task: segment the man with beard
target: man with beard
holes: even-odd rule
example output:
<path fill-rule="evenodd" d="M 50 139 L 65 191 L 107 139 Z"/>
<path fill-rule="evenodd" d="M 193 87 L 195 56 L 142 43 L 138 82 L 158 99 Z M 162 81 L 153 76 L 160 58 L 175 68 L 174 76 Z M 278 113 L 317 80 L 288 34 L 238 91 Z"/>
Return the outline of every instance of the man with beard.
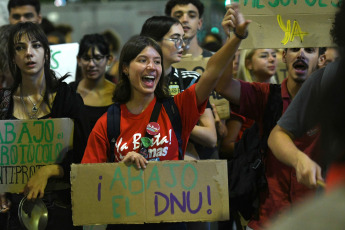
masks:
<path fill-rule="evenodd" d="M 291 167 L 287 166 L 281 162 L 268 150 L 265 156 L 265 173 L 268 185 L 268 189 L 260 194 L 259 218 L 250 220 L 248 227 L 252 229 L 259 229 L 263 227 L 265 223 L 274 216 L 279 214 L 293 203 L 303 198 L 309 193 L 314 191 L 297 182 L 295 170 Z M 266 107 L 271 106 L 267 104 L 271 88 L 269 83 L 250 83 L 237 80 L 232 78 L 232 65 L 229 65 L 223 76 L 217 84 L 216 91 L 231 102 L 234 106 L 231 107 L 233 111 L 241 115 L 254 120 L 259 126 L 261 133 L 263 132 L 263 121 Z M 282 58 L 287 67 L 287 78 L 281 83 L 281 95 L 274 93 L 275 98 L 269 101 L 282 101 L 282 111 L 276 111 L 283 114 L 301 87 L 303 83 L 313 71 L 317 69 L 319 48 L 289 48 L 284 50 Z M 308 155 L 313 157 L 317 154 L 318 148 L 317 144 L 320 132 L 318 128 L 313 127 L 303 136 L 295 140 L 295 144 Z M 233 9 L 230 8 L 227 13 L 230 14 Z M 242 16 L 235 19 L 238 20 L 243 20 Z M 228 22 L 232 23 L 231 16 Z"/>

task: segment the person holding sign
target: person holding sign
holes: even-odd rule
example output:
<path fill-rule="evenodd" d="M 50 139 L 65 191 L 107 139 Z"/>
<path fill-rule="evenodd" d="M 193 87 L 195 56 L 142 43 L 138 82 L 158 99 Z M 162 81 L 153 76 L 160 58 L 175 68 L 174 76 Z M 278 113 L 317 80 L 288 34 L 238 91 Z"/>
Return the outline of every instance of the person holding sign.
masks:
<path fill-rule="evenodd" d="M 90 34 L 83 37 L 80 42 L 78 56 L 77 55 L 78 67 L 77 72 L 80 71 L 82 76 L 81 80 L 78 82 L 74 82 L 70 84 L 81 96 L 83 99 L 86 113 L 85 114 L 90 122 L 90 130 L 92 129 L 96 122 L 107 110 L 110 105 L 113 104 L 112 99 L 112 95 L 115 89 L 115 84 L 114 84 L 105 78 L 106 66 L 112 62 L 112 56 L 110 53 L 109 46 L 102 35 L 98 34 Z"/>
<path fill-rule="evenodd" d="M 170 94 L 173 96 L 183 91 L 198 81 L 200 74 L 194 71 L 187 71 L 172 67 L 172 64 L 180 61 L 184 47 L 184 40 L 183 42 L 184 33 L 182 25 L 177 19 L 167 16 L 153 16 L 145 21 L 140 35 L 150 37 L 156 41 L 161 47 L 163 53 L 164 67 L 165 71 L 164 73 L 167 80 Z M 187 147 L 185 158 L 190 159 L 204 159 L 212 154 L 216 145 L 217 137 L 212 111 L 209 104 L 204 113 L 201 115 L 199 123 L 195 126 L 191 134 Z M 207 154 L 203 155 L 199 155 L 200 151 L 196 152 L 199 148 L 207 149 Z"/>
<path fill-rule="evenodd" d="M 84 115 L 82 98 L 65 83 L 62 81 L 69 75 L 66 75 L 58 80 L 54 73 L 50 68 L 50 50 L 47 38 L 40 26 L 31 22 L 18 23 L 11 28 L 8 45 L 9 51 L 9 67 L 14 80 L 12 88 L 0 90 L 0 119 L 5 120 L 14 119 L 25 120 L 32 119 L 36 120 L 54 118 L 70 118 L 74 120 L 74 132 L 73 136 L 74 146 L 73 150 L 68 152 L 62 162 L 58 164 L 52 164 L 41 167 L 35 171 L 24 188 L 23 194 L 11 194 L 1 195 L 0 205 L 2 212 L 10 212 L 8 229 L 22 229 L 18 217 L 18 206 L 21 199 L 25 196 L 28 200 L 39 198 L 43 198 L 48 208 L 48 213 L 49 217 L 47 229 L 74 229 L 72 221 L 70 194 L 70 184 L 69 180 L 70 164 L 80 162 L 85 148 L 88 132 L 88 125 Z M 51 191 L 45 191 L 46 187 L 56 187 L 55 181 L 47 180 L 51 178 L 55 178 L 65 185 Z"/>
<path fill-rule="evenodd" d="M 167 16 L 153 16 L 145 21 L 140 35 L 150 37 L 159 43 L 162 49 L 164 63 L 163 63 L 165 71 L 164 73 L 169 85 L 169 91 L 172 97 L 173 96 L 180 92 L 182 92 L 199 80 L 200 74 L 194 71 L 186 71 L 172 67 L 172 63 L 178 63 L 181 59 L 183 50 L 185 46 L 184 37 L 184 33 L 182 25 L 178 19 Z M 200 120 L 191 133 L 187 146 L 185 157 L 186 160 L 200 159 L 204 159 L 212 155 L 217 149 L 216 147 L 217 137 L 214 118 L 209 104 L 204 113 L 200 116 Z M 204 229 L 209 229 L 209 223 L 202 222 L 198 223 L 187 223 L 188 229 L 192 229 L 192 225 L 199 230 Z M 208 153 L 206 154 L 200 155 L 203 153 Z M 200 151 L 201 149 L 205 151 Z"/>
<path fill-rule="evenodd" d="M 268 138 L 269 133 L 278 119 L 285 111 L 301 87 L 304 82 L 317 67 L 319 50 L 316 46 L 309 48 L 289 48 L 284 50 L 283 55 L 283 60 L 286 64 L 288 72 L 288 77 L 282 82 L 281 87 L 275 84 L 263 83 L 251 83 L 233 79 L 232 72 L 232 65 L 226 70 L 217 85 L 216 90 L 233 104 L 232 109 L 237 113 L 247 118 L 255 120 L 260 134 L 260 141 L 267 142 L 264 138 Z M 303 199 L 306 195 L 315 192 L 307 187 L 298 183 L 294 169 L 280 162 L 272 153 L 269 149 L 264 147 L 256 149 L 264 152 L 264 174 L 267 180 L 267 185 L 268 189 L 256 194 L 260 198 L 258 212 L 249 217 L 250 221 L 248 226 L 253 229 L 261 229 L 272 217 L 281 213 L 283 209 L 289 208 L 292 204 L 298 200 Z M 308 152 L 308 156 L 315 157 L 318 150 L 319 129 L 315 127 L 308 134 L 303 136 L 295 142 L 300 148 Z M 238 4 L 233 3 L 230 7 L 225 16 L 222 25 L 227 26 L 231 25 L 232 19 L 234 17 L 232 8 L 236 8 Z M 268 122 L 264 116 L 268 114 L 274 115 Z M 260 160 L 256 167 L 263 167 Z"/>
<path fill-rule="evenodd" d="M 107 162 L 109 158 L 114 158 L 114 162 L 121 162 L 134 165 L 140 169 L 145 169 L 149 160 L 177 160 L 183 158 L 189 136 L 200 116 L 206 106 L 207 99 L 227 65 L 231 64 L 234 55 L 241 42 L 241 38 L 235 37 L 229 39 L 221 49 L 212 56 L 203 75 L 198 82 L 187 89 L 171 98 L 168 93 L 164 76 L 163 55 L 160 46 L 151 38 L 140 36 L 133 38 L 126 43 L 121 52 L 119 63 L 119 70 L 120 80 L 114 93 L 114 101 L 120 105 L 120 120 L 113 121 L 120 124 L 120 134 L 116 137 L 114 152 L 110 152 L 111 147 L 108 139 L 107 124 L 107 114 L 103 115 L 97 122 L 89 137 L 82 163 L 92 163 Z M 168 113 L 172 106 L 177 116 L 180 116 L 182 127 L 180 135 L 182 142 L 180 146 L 173 125 Z M 250 21 L 244 21 L 240 24 L 235 24 L 239 34 L 244 35 Z M 155 122 L 150 122 L 150 118 L 153 113 L 156 117 Z M 160 229 L 157 225 L 153 225 L 152 229 Z M 169 106 L 164 105 L 168 102 Z"/>

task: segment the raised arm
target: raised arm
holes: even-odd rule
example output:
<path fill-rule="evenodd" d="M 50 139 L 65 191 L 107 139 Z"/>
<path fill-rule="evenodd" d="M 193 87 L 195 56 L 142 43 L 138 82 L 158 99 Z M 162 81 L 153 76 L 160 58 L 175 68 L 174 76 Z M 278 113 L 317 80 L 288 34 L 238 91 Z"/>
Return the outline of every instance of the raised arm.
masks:
<path fill-rule="evenodd" d="M 233 79 L 233 63 L 231 63 L 231 64 L 227 66 L 216 86 L 215 90 L 221 95 L 232 103 L 235 104 L 239 105 L 240 100 L 240 96 L 241 86 L 239 81 L 235 79 Z M 229 7 L 227 7 L 227 11 L 224 17 L 222 22 L 222 26 L 224 31 L 228 37 L 229 40 L 230 38 L 230 31 L 235 28 L 236 30 L 236 34 L 239 34 L 239 29 L 237 29 L 234 22 L 236 19 L 240 21 L 241 22 L 245 21 L 241 13 L 239 11 L 236 18 L 236 7 L 234 10 L 233 8 L 234 4 L 233 4 Z M 237 37 L 234 33 L 233 37 Z"/>
<path fill-rule="evenodd" d="M 237 36 L 233 36 L 232 38 L 228 39 L 221 49 L 216 52 L 209 60 L 206 67 L 205 71 L 197 84 L 195 89 L 197 98 L 198 105 L 200 105 L 208 98 L 210 93 L 216 86 L 220 77 L 222 76 L 224 72 L 232 62 L 234 56 L 242 40 Z M 233 4 L 229 10 L 234 15 L 231 18 L 233 25 L 236 29 L 236 33 L 240 36 L 244 36 L 247 32 L 247 27 L 250 21 L 244 19 L 242 15 L 239 11 L 238 4 Z"/>
<path fill-rule="evenodd" d="M 294 167 L 296 171 L 297 181 L 311 188 L 316 187 L 318 180 L 324 181 L 321 175 L 321 170 L 320 166 L 307 156 L 306 154 L 299 150 L 293 142 L 293 136 L 287 131 L 278 125 L 272 130 L 268 140 L 268 144 L 271 150 L 278 160 L 290 166 Z"/>

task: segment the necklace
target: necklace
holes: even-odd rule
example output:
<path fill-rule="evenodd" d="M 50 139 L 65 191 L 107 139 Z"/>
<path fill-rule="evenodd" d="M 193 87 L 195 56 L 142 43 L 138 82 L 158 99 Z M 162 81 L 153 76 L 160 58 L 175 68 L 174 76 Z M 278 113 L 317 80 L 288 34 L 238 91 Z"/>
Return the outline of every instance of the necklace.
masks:
<path fill-rule="evenodd" d="M 20 98 L 23 105 L 25 111 L 30 119 L 38 119 L 37 113 L 38 113 L 40 106 L 43 100 L 42 94 L 40 94 L 40 101 L 39 99 L 38 103 L 33 103 L 33 102 L 28 94 L 27 99 L 28 97 L 29 101 L 33 104 L 33 106 L 30 113 L 27 108 L 24 100 L 22 91 L 22 87 L 20 87 Z"/>
<path fill-rule="evenodd" d="M 34 103 L 31 99 L 29 95 L 27 97 L 33 105 L 32 110 L 33 113 L 37 113 L 38 112 L 38 108 L 36 107 L 36 103 Z"/>

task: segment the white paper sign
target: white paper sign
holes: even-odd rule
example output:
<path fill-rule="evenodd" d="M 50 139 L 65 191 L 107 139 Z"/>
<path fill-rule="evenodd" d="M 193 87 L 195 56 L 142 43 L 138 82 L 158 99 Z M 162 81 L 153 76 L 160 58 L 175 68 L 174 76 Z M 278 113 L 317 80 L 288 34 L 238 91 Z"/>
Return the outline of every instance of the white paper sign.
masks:
<path fill-rule="evenodd" d="M 0 0 L 0 26 L 7 24 L 8 24 L 8 17 L 7 2 L 6 0 Z"/>
<path fill-rule="evenodd" d="M 64 80 L 67 83 L 75 81 L 77 64 L 77 55 L 79 48 L 79 44 L 77 43 L 68 43 L 66 44 L 52 45 L 50 46 L 51 52 L 51 62 L 50 66 L 52 70 L 53 70 L 57 73 L 57 77 L 64 76 L 68 72 L 71 76 Z"/>

